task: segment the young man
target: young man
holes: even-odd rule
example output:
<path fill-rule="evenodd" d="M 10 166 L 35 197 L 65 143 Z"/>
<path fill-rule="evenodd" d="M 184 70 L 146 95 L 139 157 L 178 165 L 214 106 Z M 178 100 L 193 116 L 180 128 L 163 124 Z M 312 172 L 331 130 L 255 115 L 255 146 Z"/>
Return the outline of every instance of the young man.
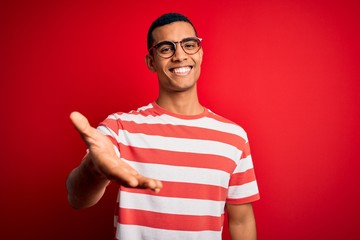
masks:
<path fill-rule="evenodd" d="M 251 203 L 259 198 L 258 190 L 246 134 L 242 128 L 230 121 L 217 115 L 200 104 L 197 93 L 197 84 L 200 74 L 203 52 L 200 39 L 192 23 L 183 15 L 171 13 L 162 16 L 153 23 L 148 32 L 148 45 L 149 53 L 146 57 L 146 62 L 149 69 L 158 74 L 159 95 L 156 101 L 129 113 L 116 113 L 111 115 L 95 129 L 90 126 L 86 118 L 79 113 L 73 112 L 70 117 L 74 125 L 88 146 L 88 152 L 80 165 L 71 172 L 67 180 L 69 203 L 75 208 L 82 208 L 94 205 L 102 196 L 107 186 L 111 181 L 119 184 L 118 204 L 116 218 L 116 239 L 144 240 L 148 239 L 165 240 L 178 240 L 196 239 L 217 240 L 221 239 L 225 209 L 229 217 L 229 228 L 231 239 L 256 239 L 255 220 Z"/>

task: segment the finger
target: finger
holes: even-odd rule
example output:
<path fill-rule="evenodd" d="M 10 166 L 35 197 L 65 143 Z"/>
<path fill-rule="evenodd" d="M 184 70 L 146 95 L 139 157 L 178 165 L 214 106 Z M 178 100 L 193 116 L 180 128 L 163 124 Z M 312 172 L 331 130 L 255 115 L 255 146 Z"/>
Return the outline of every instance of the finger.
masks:
<path fill-rule="evenodd" d="M 127 187 L 135 188 L 139 186 L 139 182 L 137 178 L 132 174 L 128 173 L 130 172 L 123 171 L 122 172 L 115 175 L 107 175 L 108 179 L 119 184 L 120 185 Z"/>
<path fill-rule="evenodd" d="M 137 187 L 139 184 L 137 177 L 139 175 L 137 171 L 130 166 L 122 159 L 112 159 L 112 161 L 110 157 L 107 159 L 111 160 L 106 162 L 106 164 L 101 164 L 98 166 L 100 171 L 110 180 L 122 185 L 129 187 Z"/>
<path fill-rule="evenodd" d="M 137 178 L 139 183 L 137 187 L 138 188 L 150 189 L 156 192 L 159 192 L 162 188 L 163 187 L 161 181 L 155 179 L 151 179 L 140 175 L 139 174 Z"/>
<path fill-rule="evenodd" d="M 104 174 L 108 179 L 126 187 L 145 189 L 150 189 L 157 193 L 161 190 L 163 186 L 161 181 L 154 179 L 148 178 L 141 175 L 133 168 L 128 164 L 126 162 L 123 158 L 119 158 L 121 159 L 114 160 L 107 162 L 109 164 L 103 165 L 98 166 Z"/>
<path fill-rule="evenodd" d="M 155 179 L 154 182 L 155 180 L 155 187 L 151 189 L 155 192 L 158 193 L 159 193 L 163 186 L 161 181 Z"/>
<path fill-rule="evenodd" d="M 80 113 L 75 111 L 70 114 L 70 118 L 73 124 L 77 130 L 82 136 L 87 137 L 91 136 L 92 128 L 89 123 L 86 117 Z"/>

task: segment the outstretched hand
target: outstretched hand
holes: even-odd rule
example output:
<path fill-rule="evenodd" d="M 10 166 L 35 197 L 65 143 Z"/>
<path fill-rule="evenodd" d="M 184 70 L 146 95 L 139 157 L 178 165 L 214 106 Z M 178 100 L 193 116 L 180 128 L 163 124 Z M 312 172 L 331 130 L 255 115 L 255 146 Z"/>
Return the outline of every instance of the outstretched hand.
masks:
<path fill-rule="evenodd" d="M 123 160 L 117 156 L 112 143 L 109 138 L 91 126 L 85 116 L 84 116 L 78 112 L 72 112 L 70 115 L 70 119 L 77 130 L 88 147 L 89 151 L 89 156 L 91 159 L 94 170 L 102 177 L 127 187 L 142 188 L 148 188 L 158 193 L 162 187 L 162 183 L 158 180 L 148 178 L 141 175 Z"/>

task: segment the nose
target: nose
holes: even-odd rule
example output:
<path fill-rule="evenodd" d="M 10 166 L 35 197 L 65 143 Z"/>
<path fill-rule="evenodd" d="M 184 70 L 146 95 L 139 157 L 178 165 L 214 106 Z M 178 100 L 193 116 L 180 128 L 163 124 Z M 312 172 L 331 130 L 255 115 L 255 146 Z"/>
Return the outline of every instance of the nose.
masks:
<path fill-rule="evenodd" d="M 177 42 L 176 45 L 175 52 L 173 56 L 172 55 L 172 60 L 175 61 L 182 61 L 187 59 L 188 55 L 183 49 L 180 42 Z"/>

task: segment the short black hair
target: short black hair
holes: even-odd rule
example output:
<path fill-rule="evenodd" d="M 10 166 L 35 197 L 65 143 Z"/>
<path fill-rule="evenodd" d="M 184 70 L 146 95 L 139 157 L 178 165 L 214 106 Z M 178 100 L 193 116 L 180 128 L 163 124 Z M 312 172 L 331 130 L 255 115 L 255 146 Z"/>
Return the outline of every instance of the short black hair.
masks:
<path fill-rule="evenodd" d="M 192 22 L 185 16 L 181 14 L 177 13 L 167 13 L 165 14 L 164 14 L 155 20 L 151 25 L 148 31 L 147 38 L 147 44 L 148 50 L 152 47 L 154 40 L 152 34 L 153 30 L 157 28 L 171 23 L 180 21 L 190 23 L 193 28 L 195 32 L 195 33 L 197 37 L 197 32 Z"/>

